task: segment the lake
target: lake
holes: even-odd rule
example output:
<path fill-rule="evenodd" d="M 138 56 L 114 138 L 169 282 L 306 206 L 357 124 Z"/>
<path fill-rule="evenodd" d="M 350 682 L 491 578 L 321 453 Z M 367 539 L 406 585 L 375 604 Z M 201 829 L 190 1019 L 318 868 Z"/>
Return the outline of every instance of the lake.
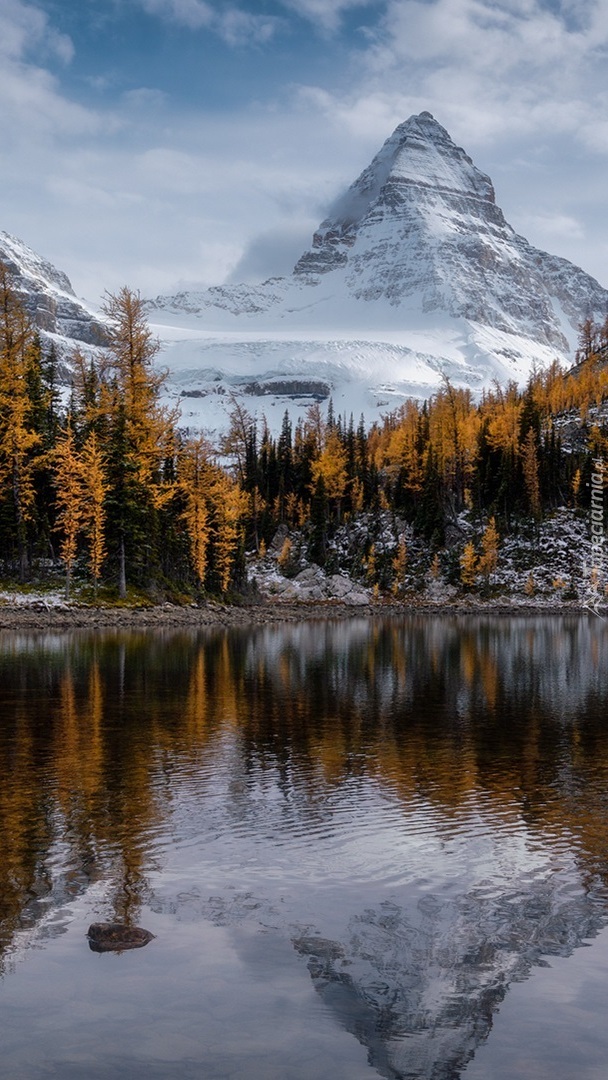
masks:
<path fill-rule="evenodd" d="M 375 1076 L 407 1080 L 604 1080 L 608 1048 L 608 624 L 596 617 L 411 616 L 402 618 L 317 621 L 234 630 L 0 634 L 0 1076 L 18 1080 L 134 1080 L 361 1080 Z M 102 920 L 142 925 L 156 936 L 143 949 L 99 954 L 88 947 L 87 926 Z"/>

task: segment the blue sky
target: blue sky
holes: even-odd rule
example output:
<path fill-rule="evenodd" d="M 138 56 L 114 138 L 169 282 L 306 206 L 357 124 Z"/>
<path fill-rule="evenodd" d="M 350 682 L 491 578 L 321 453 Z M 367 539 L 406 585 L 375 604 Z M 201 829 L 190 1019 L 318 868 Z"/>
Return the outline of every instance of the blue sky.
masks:
<path fill-rule="evenodd" d="M 511 224 L 538 246 L 576 261 L 608 287 L 608 217 L 606 209 L 608 150 L 608 0 L 226 0 L 0 0 L 0 228 L 16 235 L 67 272 L 77 293 L 94 300 L 126 283 L 149 296 L 194 283 L 211 284 L 288 272 L 336 195 L 356 177 L 398 123 L 427 108 L 494 180 L 498 200 Z"/>

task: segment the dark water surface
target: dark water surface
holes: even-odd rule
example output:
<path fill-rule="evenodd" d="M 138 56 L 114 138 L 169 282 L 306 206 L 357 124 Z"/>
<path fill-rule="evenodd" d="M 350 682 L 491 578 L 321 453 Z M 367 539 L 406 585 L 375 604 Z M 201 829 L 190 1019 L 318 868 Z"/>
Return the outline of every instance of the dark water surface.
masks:
<path fill-rule="evenodd" d="M 596 618 L 413 617 L 401 620 L 306 623 L 238 631 L 9 634 L 0 635 L 0 1076 L 13 1080 L 149 1078 L 180 1080 L 361 1080 L 375 1076 L 413 1080 L 601 1080 L 608 1053 L 608 624 Z M 90 921 L 132 921 L 157 935 L 145 948 L 117 954 L 90 952 L 85 934 Z"/>

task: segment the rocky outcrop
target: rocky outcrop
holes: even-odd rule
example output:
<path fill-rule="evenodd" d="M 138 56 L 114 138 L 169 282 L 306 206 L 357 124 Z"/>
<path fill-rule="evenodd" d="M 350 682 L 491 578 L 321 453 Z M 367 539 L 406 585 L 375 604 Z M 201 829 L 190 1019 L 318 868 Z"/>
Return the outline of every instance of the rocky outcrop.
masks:
<path fill-rule="evenodd" d="M 275 572 L 267 573 L 268 567 L 254 566 L 250 571 L 251 580 L 255 581 L 262 594 L 284 602 L 298 601 L 305 602 L 337 601 L 349 607 L 368 607 L 372 599 L 370 592 L 347 576 L 340 574 L 326 575 L 322 568 L 314 564 L 304 568 L 293 577 L 284 577 Z"/>
<path fill-rule="evenodd" d="M 102 322 L 88 306 L 77 298 L 67 276 L 20 241 L 6 233 L 0 231 L 0 261 L 6 265 L 11 275 L 13 285 L 25 309 L 35 325 L 42 333 L 56 335 L 72 343 L 81 342 L 88 345 L 103 345 L 105 341 L 105 330 Z"/>

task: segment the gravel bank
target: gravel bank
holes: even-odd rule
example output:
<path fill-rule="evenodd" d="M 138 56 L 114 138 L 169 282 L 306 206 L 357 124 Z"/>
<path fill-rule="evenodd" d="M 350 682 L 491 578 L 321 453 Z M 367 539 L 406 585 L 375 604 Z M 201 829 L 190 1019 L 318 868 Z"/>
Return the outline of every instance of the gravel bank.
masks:
<path fill-rule="evenodd" d="M 24 604 L 0 603 L 0 630 L 30 630 L 34 631 L 107 628 L 160 628 L 167 627 L 186 628 L 255 626 L 281 622 L 293 623 L 307 619 L 339 619 L 375 616 L 401 616 L 406 614 L 531 616 L 546 615 L 586 615 L 597 617 L 600 613 L 592 611 L 579 603 L 543 604 L 518 601 L 479 601 L 468 598 L 460 602 L 443 603 L 426 601 L 402 603 L 382 602 L 355 607 L 336 601 L 291 603 L 270 601 L 244 606 L 225 605 L 214 603 L 195 607 L 166 604 L 143 607 L 86 606 L 77 604 L 47 605 L 43 603 Z M 604 605 L 600 615 L 606 619 L 608 611 Z"/>

